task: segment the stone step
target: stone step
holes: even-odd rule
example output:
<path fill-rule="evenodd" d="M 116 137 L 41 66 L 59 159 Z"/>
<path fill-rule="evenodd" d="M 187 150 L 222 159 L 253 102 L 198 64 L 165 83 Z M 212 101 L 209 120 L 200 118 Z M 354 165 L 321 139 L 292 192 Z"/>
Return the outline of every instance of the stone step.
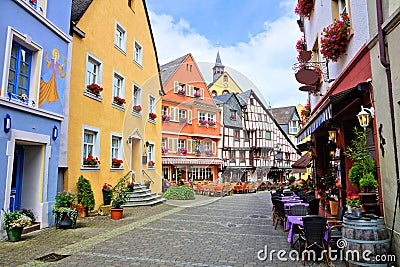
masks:
<path fill-rule="evenodd" d="M 141 201 L 128 201 L 125 205 L 124 203 L 123 207 L 128 207 L 145 206 L 150 206 L 162 203 L 167 201 L 159 196 L 157 197 L 148 199 Z"/>
<path fill-rule="evenodd" d="M 156 193 L 152 192 L 149 190 L 147 191 L 145 191 L 137 193 L 131 192 L 128 194 L 128 198 L 140 198 L 145 197 L 158 195 Z"/>

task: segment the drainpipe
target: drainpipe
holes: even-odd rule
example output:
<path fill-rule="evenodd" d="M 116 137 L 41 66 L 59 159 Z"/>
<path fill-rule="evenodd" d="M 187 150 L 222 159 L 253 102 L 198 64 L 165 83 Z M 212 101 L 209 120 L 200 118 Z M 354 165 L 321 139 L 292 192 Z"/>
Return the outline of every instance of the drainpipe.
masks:
<path fill-rule="evenodd" d="M 395 205 L 391 235 L 390 245 L 389 249 L 389 253 L 391 252 L 393 240 L 397 209 L 397 204 L 399 200 L 400 191 L 400 187 L 399 166 L 398 160 L 397 141 L 395 129 L 395 119 L 394 108 L 393 93 L 391 73 L 390 65 L 386 58 L 385 43 L 385 39 L 384 32 L 382 28 L 383 20 L 382 4 L 382 0 L 376 0 L 378 30 L 379 49 L 380 55 L 380 60 L 382 65 L 385 69 L 387 78 L 388 89 L 389 103 L 393 141 L 394 153 L 395 167 L 397 186 L 397 191 Z"/>

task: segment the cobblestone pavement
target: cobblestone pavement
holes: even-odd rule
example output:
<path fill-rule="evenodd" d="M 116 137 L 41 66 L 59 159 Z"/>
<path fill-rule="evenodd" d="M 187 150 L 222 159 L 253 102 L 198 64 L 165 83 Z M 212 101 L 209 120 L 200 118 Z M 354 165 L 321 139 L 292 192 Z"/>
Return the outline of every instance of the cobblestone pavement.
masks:
<path fill-rule="evenodd" d="M 273 230 L 270 194 L 265 192 L 261 192 L 253 194 L 243 194 L 220 198 L 197 196 L 194 202 L 171 201 L 154 207 L 125 208 L 123 220 L 113 221 L 107 216 L 90 216 L 86 218 L 78 218 L 78 228 L 64 230 L 53 227 L 23 235 L 23 239 L 19 242 L 0 242 L 0 266 L 40 266 L 44 265 L 59 266 L 302 266 L 300 262 L 281 262 L 275 257 L 274 261 L 262 261 L 257 258 L 257 252 L 265 248 L 278 250 L 283 249 L 288 251 L 290 247 L 287 241 L 287 232 L 283 232 L 283 227 L 279 225 L 277 230 Z M 44 263 L 35 259 L 50 253 L 55 253 L 69 256 L 59 261 L 51 263 Z M 325 266 L 325 263 L 312 263 L 313 266 Z"/>

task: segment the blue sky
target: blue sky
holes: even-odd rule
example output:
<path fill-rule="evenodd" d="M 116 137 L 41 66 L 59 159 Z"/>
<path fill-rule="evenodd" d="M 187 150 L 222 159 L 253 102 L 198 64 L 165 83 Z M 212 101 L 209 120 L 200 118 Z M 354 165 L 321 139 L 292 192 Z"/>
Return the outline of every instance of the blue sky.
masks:
<path fill-rule="evenodd" d="M 299 85 L 295 79 L 292 66 L 297 60 L 295 45 L 301 34 L 296 22 L 298 18 L 294 13 L 294 8 L 298 0 L 248 0 L 244 1 L 230 0 L 208 0 L 204 1 L 178 0 L 146 0 L 149 13 L 160 65 L 167 63 L 190 52 L 198 64 L 207 83 L 211 82 L 212 76 L 211 68 L 215 62 L 216 54 L 219 49 L 222 62 L 230 73 L 235 71 L 241 74 L 233 77 L 243 90 L 252 89 L 258 90 L 271 107 L 278 107 L 301 104 L 306 104 L 308 94 L 298 91 Z"/>
<path fill-rule="evenodd" d="M 205 1 L 175 0 L 164 1 L 156 0 L 148 0 L 147 3 L 149 9 L 158 14 L 165 13 L 171 15 L 177 20 L 182 18 L 186 21 L 190 22 L 191 27 L 200 34 L 207 37 L 213 45 L 219 44 L 222 46 L 232 45 L 238 42 L 247 42 L 249 35 L 255 35 L 263 31 L 263 25 L 265 21 L 271 21 L 275 20 L 284 14 L 284 9 L 279 8 L 279 1 L 273 0 L 248 0 L 244 1 L 230 0 L 209 0 Z"/>

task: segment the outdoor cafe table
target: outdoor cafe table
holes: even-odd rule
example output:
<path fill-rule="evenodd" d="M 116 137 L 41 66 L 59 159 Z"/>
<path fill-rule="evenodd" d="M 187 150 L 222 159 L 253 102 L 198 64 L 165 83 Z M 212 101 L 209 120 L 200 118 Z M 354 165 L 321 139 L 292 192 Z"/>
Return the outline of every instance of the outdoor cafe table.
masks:
<path fill-rule="evenodd" d="M 282 201 L 287 200 L 300 200 L 300 197 L 296 196 L 283 196 L 282 198 L 281 196 Z"/>
<path fill-rule="evenodd" d="M 310 205 L 307 203 L 297 202 L 295 203 L 284 203 L 284 207 L 285 211 L 286 214 L 290 215 L 290 210 L 292 206 L 297 205 L 302 205 L 307 207 Z"/>
<path fill-rule="evenodd" d="M 295 225 L 303 227 L 304 226 L 302 218 L 303 219 L 305 216 L 287 216 L 286 225 L 286 231 L 289 230 L 288 237 L 288 242 L 291 243 L 292 243 L 293 231 L 293 229 L 297 226 Z M 328 231 L 326 231 L 325 234 L 324 238 L 327 242 L 328 238 Z"/>

